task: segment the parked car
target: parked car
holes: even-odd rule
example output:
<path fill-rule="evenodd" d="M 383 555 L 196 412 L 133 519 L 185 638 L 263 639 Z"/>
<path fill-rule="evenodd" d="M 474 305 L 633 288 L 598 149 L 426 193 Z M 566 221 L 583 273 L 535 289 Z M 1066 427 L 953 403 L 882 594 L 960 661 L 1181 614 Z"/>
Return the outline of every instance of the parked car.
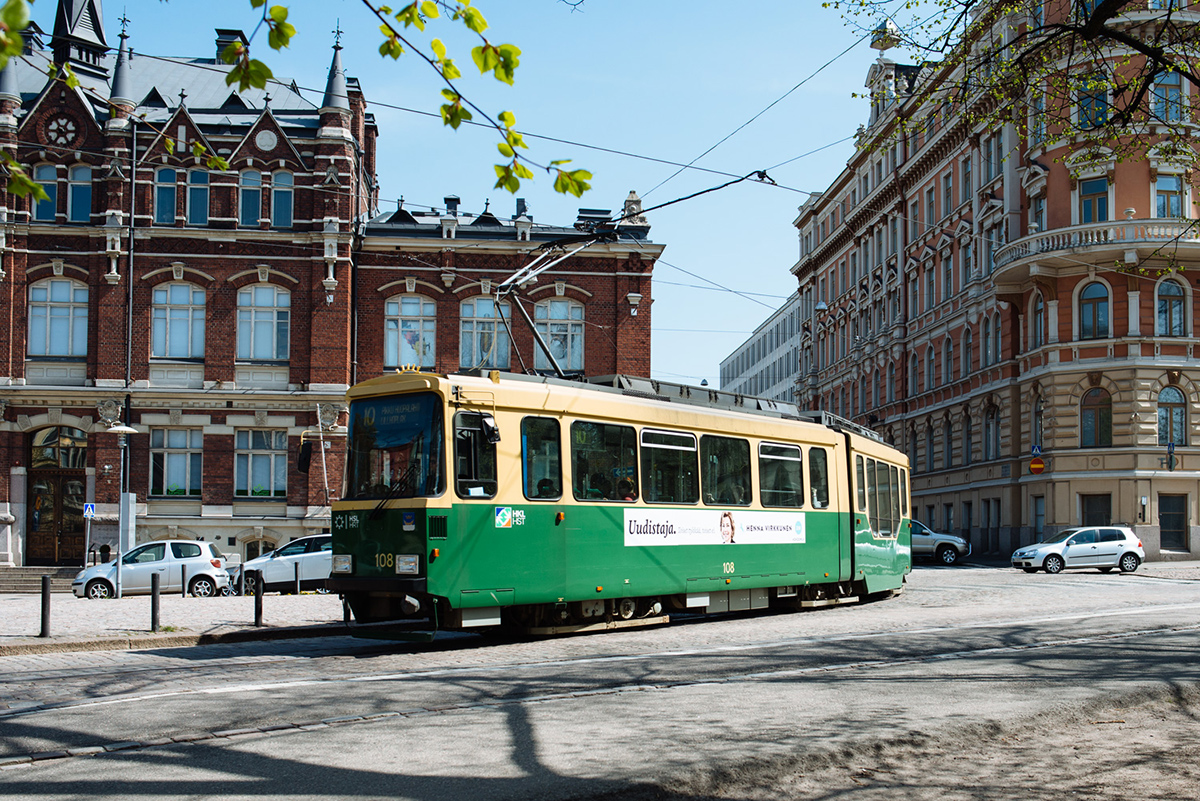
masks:
<path fill-rule="evenodd" d="M 1109 572 L 1115 568 L 1125 572 L 1134 572 L 1145 558 L 1142 543 L 1130 528 L 1117 526 L 1069 528 L 1045 541 L 1018 549 L 1012 556 L 1012 565 L 1029 573 L 1042 569 L 1053 574 L 1072 568 L 1097 568 L 1102 572 Z"/>
<path fill-rule="evenodd" d="M 332 553 L 332 536 L 325 534 L 297 539 L 275 550 L 243 563 L 242 568 L 245 577 L 244 584 L 246 594 L 252 594 L 255 582 L 261 574 L 264 591 L 294 591 L 296 570 L 299 565 L 300 588 L 321 591 L 325 591 L 325 582 L 331 573 Z"/>
<path fill-rule="evenodd" d="M 208 597 L 220 594 L 229 583 L 229 575 L 223 566 L 222 557 L 213 543 L 184 540 L 167 540 L 146 543 L 131 550 L 123 556 L 121 567 L 122 595 L 151 593 L 151 575 L 160 574 L 160 591 L 164 593 L 181 593 L 185 590 L 195 596 Z M 78 597 L 101 599 L 115 597 L 117 578 L 117 560 L 113 560 L 87 568 L 79 573 L 72 582 L 72 591 Z"/>
<path fill-rule="evenodd" d="M 968 556 L 971 551 L 971 545 L 964 539 L 957 536 L 935 532 L 917 520 L 913 520 L 911 524 L 912 542 L 912 552 L 914 557 L 931 557 L 946 565 L 955 565 L 960 558 Z"/>

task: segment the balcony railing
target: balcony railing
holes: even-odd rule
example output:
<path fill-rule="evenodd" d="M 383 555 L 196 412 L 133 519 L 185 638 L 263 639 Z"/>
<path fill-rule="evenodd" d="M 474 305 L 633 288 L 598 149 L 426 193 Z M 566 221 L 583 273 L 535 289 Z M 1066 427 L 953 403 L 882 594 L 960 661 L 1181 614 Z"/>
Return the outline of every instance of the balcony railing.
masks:
<path fill-rule="evenodd" d="M 995 259 L 995 267 L 999 269 L 1015 261 L 1037 255 L 1047 255 L 1088 247 L 1145 244 L 1168 245 L 1174 242 L 1185 243 L 1200 243 L 1200 220 L 1151 219 L 1140 220 L 1112 221 L 1073 226 L 1037 233 L 1021 238 L 998 249 Z"/>

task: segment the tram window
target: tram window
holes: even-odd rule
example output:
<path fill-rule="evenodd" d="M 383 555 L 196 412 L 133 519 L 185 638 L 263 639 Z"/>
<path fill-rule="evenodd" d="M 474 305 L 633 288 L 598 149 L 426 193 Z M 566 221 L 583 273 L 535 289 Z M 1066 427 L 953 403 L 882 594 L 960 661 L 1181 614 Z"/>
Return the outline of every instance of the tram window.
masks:
<path fill-rule="evenodd" d="M 455 439 L 456 491 L 459 496 L 465 498 L 491 498 L 497 494 L 496 449 L 485 428 L 482 413 L 460 412 L 455 415 Z"/>
<path fill-rule="evenodd" d="M 631 500 L 636 498 L 638 482 L 636 452 L 636 433 L 633 427 L 591 422 L 578 421 L 571 424 L 571 447 L 573 494 L 577 500 Z M 624 489 L 626 494 L 619 494 Z"/>
<path fill-rule="evenodd" d="M 526 499 L 559 499 L 562 495 L 562 478 L 559 422 L 553 418 L 527 417 L 522 420 L 521 429 L 523 488 Z"/>
<path fill-rule="evenodd" d="M 894 466 L 889 466 L 891 495 L 891 531 L 890 536 L 898 536 L 900 523 L 902 515 L 902 499 L 906 503 L 907 494 L 904 490 L 903 483 L 904 471 L 900 470 Z"/>
<path fill-rule="evenodd" d="M 864 458 L 860 455 L 856 455 L 857 489 L 858 509 L 861 511 L 866 510 L 867 506 L 866 498 L 869 492 L 864 469 Z"/>
<path fill-rule="evenodd" d="M 759 456 L 760 498 L 764 507 L 798 508 L 804 506 L 804 487 L 802 471 L 802 457 L 800 448 L 795 446 L 763 443 L 759 445 Z"/>
<path fill-rule="evenodd" d="M 826 450 L 822 448 L 811 448 L 808 453 L 809 459 L 809 473 L 813 504 L 813 508 L 822 509 L 829 507 L 828 464 L 828 458 Z"/>
<path fill-rule="evenodd" d="M 704 503 L 712 505 L 749 505 L 751 500 L 750 446 L 747 440 L 713 436 L 702 436 L 700 440 L 701 470 Z"/>
<path fill-rule="evenodd" d="M 696 438 L 691 434 L 644 430 L 641 435 L 643 486 L 643 499 L 651 503 L 668 503 L 693 504 L 699 501 L 699 489 Z"/>
<path fill-rule="evenodd" d="M 908 516 L 908 501 L 907 470 L 899 469 L 899 491 L 900 517 Z"/>
<path fill-rule="evenodd" d="M 878 534 L 880 530 L 879 508 L 880 492 L 878 466 L 878 461 L 868 458 L 866 467 L 868 510 L 868 521 L 872 532 Z M 862 459 L 859 457 L 860 484 L 863 472 Z"/>

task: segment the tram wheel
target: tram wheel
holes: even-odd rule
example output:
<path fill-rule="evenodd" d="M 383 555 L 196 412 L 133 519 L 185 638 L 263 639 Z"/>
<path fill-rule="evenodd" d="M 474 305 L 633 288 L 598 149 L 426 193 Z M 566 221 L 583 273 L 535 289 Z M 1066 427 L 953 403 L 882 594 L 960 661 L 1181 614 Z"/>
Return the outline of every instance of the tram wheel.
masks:
<path fill-rule="evenodd" d="M 617 604 L 617 615 L 624 620 L 628 620 L 634 617 L 637 607 L 636 600 L 629 598 L 623 598 Z"/>

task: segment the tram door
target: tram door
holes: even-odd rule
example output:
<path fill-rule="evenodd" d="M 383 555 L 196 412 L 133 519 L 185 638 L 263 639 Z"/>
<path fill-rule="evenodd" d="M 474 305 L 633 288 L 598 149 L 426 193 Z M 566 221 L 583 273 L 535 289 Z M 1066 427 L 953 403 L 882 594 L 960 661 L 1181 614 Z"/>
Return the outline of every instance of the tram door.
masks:
<path fill-rule="evenodd" d="M 32 437 L 29 464 L 26 537 L 26 563 L 30 565 L 83 565 L 85 553 L 85 522 L 83 516 L 85 493 L 86 435 L 81 430 L 65 427 L 52 427 L 36 431 Z"/>

